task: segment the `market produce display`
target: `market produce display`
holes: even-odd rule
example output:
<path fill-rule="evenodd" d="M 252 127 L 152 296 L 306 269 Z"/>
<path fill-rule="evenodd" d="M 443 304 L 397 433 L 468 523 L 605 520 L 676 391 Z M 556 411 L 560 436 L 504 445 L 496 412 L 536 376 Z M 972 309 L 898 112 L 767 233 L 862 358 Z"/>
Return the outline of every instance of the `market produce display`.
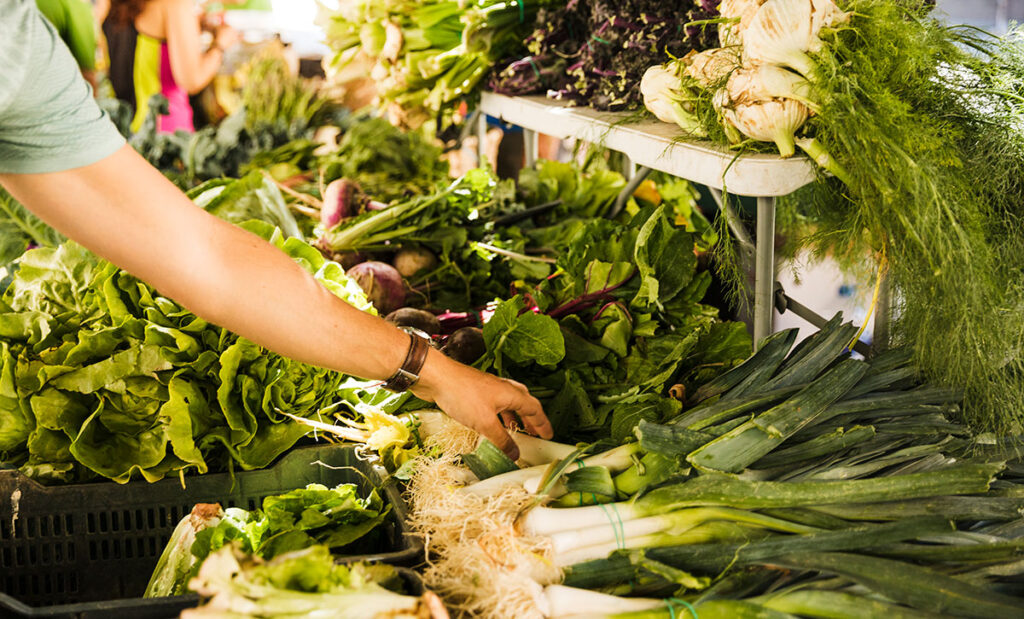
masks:
<path fill-rule="evenodd" d="M 1019 224 L 1024 197 L 1019 180 L 1022 161 L 1020 111 L 1022 45 L 1018 31 L 1000 39 L 969 28 L 948 27 L 929 16 L 930 4 L 889 0 L 814 1 L 806 0 L 722 2 L 718 47 L 651 68 L 643 88 L 650 110 L 664 121 L 677 122 L 689 133 L 743 149 L 763 150 L 767 142 L 784 157 L 802 148 L 823 170 L 818 182 L 779 202 L 785 218 L 803 221 L 804 245 L 851 268 L 876 259 L 886 265 L 897 296 L 895 337 L 914 349 L 917 364 L 934 380 L 966 391 L 965 415 L 977 428 L 1019 433 L 1024 400 L 1020 348 L 1024 235 Z"/>
<path fill-rule="evenodd" d="M 217 504 L 199 504 L 178 524 L 159 560 L 146 590 L 145 597 L 180 595 L 186 592 L 190 581 L 199 573 L 205 560 L 225 546 L 265 559 L 318 545 L 339 551 L 363 537 L 382 523 L 390 509 L 373 490 L 366 498 L 360 497 L 355 484 L 343 484 L 331 489 L 317 483 L 284 494 L 265 497 L 261 509 L 251 511 L 230 507 L 226 509 Z"/>
<path fill-rule="evenodd" d="M 908 351 L 894 350 L 866 362 L 850 358 L 846 349 L 857 329 L 837 316 L 818 334 L 794 347 L 795 331 L 777 332 L 749 359 L 694 391 L 686 410 L 660 423 L 640 419 L 628 437 L 573 446 L 519 436 L 523 469 L 485 442 L 472 451 L 473 435 L 443 428 L 428 439 L 438 456 L 418 460 L 410 487 L 415 524 L 433 557 L 425 571 L 427 581 L 456 608 L 473 616 L 562 617 L 669 617 L 685 606 L 710 616 L 908 616 L 934 613 L 973 617 L 1008 617 L 1020 614 L 1020 441 L 993 442 L 954 422 L 959 393 L 922 383 Z"/>
<path fill-rule="evenodd" d="M 159 99 L 131 144 L 203 209 L 269 240 L 343 300 L 419 336 L 454 359 L 521 383 L 541 401 L 556 433 L 554 442 L 515 432 L 518 460 L 412 395 L 280 357 L 199 318 L 144 283 L 54 233 L 0 189 L 0 459 L 16 483 L 66 484 L 167 481 L 186 496 L 196 473 L 261 469 L 304 440 L 361 443 L 352 453 L 386 468 L 412 505 L 408 521 L 427 549 L 419 569 L 434 595 L 406 569 L 344 561 L 391 532 L 380 525 L 405 511 L 383 482 L 259 491 L 247 509 L 191 500 L 148 512 L 111 505 L 80 522 L 75 514 L 19 515 L 20 489 L 5 498 L 4 543 L 47 532 L 97 536 L 89 554 L 157 558 L 161 542 L 116 534 L 181 519 L 153 570 L 144 602 L 201 600 L 183 616 L 448 617 L 666 617 L 1018 617 L 1024 595 L 1023 264 L 1021 110 L 1024 56 L 1019 30 L 1000 38 L 934 21 L 931 2 L 908 0 L 626 0 L 499 0 L 359 1 L 320 11 L 332 56 L 325 61 L 329 75 L 368 61 L 379 86 L 377 112 L 339 112 L 316 83 L 291 75 L 280 48 L 271 45 L 236 74 L 240 91 L 221 123 L 192 134 L 158 134 Z M 433 131 L 462 119 L 483 87 L 508 95 L 540 94 L 601 110 L 621 110 L 624 124 L 648 112 L 680 128 L 680 136 L 745 153 L 809 156 L 819 169 L 815 183 L 779 201 L 783 233 L 850 270 L 888 272 L 896 298 L 895 347 L 863 357 L 850 352 L 861 330 L 838 314 L 802 341 L 789 329 L 753 343 L 744 324 L 724 319 L 709 290 L 716 275 L 737 291 L 743 283 L 724 208 L 715 223 L 703 218 L 693 186 L 658 174 L 630 183 L 598 148 L 576 150 L 572 162 L 536 161 L 511 181 L 479 168 L 453 178 Z"/>

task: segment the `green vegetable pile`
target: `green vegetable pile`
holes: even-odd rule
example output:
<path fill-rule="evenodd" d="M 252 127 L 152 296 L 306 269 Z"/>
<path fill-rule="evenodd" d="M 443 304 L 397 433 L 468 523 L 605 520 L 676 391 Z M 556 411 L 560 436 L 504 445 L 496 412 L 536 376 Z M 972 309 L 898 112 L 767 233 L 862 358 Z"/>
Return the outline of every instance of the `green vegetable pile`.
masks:
<path fill-rule="evenodd" d="M 837 315 L 817 334 L 795 346 L 796 330 L 774 333 L 753 356 L 690 393 L 683 410 L 656 423 L 643 418 L 630 423 L 630 435 L 620 440 L 601 432 L 598 442 L 576 446 L 519 436 L 523 469 L 484 442 L 471 454 L 452 453 L 458 446 L 437 434 L 438 460 L 418 460 L 410 491 L 414 505 L 412 521 L 437 558 L 426 570 L 426 580 L 454 607 L 465 612 L 509 616 L 671 617 L 678 609 L 691 606 L 702 616 L 785 617 L 1018 616 L 1024 575 L 1019 556 L 1024 546 L 1024 478 L 1022 437 L 1002 439 L 976 434 L 955 421 L 962 394 L 923 382 L 908 350 L 892 350 L 866 361 L 851 358 L 847 348 L 858 329 Z"/>
<path fill-rule="evenodd" d="M 137 475 L 150 481 L 192 470 L 201 473 L 236 465 L 248 469 L 266 466 L 307 432 L 283 414 L 306 416 L 333 402 L 341 374 L 290 361 L 202 320 L 132 276 L 101 260 L 71 242 L 57 247 L 33 250 L 21 257 L 20 267 L 0 300 L 0 460 L 18 466 L 27 476 L 46 481 L 81 481 L 101 476 L 124 482 Z M 343 272 L 298 238 L 286 239 L 268 223 L 251 227 L 302 264 L 335 294 L 361 309 L 371 310 L 361 290 Z"/>
<path fill-rule="evenodd" d="M 182 612 L 182 618 L 240 616 L 265 618 L 327 616 L 343 619 L 360 619 L 368 617 L 416 617 L 443 619 L 448 616 L 436 595 L 426 592 L 419 595 L 403 594 L 405 584 L 396 569 L 390 566 L 362 564 L 340 565 L 335 563 L 325 547 L 316 546 L 267 561 L 246 555 L 230 547 L 224 547 L 205 561 L 192 588 L 204 599 L 199 608 Z"/>
<path fill-rule="evenodd" d="M 707 271 L 698 272 L 694 253 L 695 235 L 673 226 L 665 206 L 644 208 L 626 224 L 596 219 L 585 223 L 559 255 L 556 273 L 535 285 L 517 285 L 517 295 L 500 303 L 482 329 L 488 352 L 480 364 L 528 385 L 542 400 L 560 438 L 610 435 L 615 441 L 627 438 L 640 419 L 661 420 L 680 412 L 682 396 L 738 362 L 750 353 L 750 340 L 743 323 L 720 322 L 717 309 L 700 303 L 712 278 Z M 678 399 L 665 397 L 671 387 Z"/>
<path fill-rule="evenodd" d="M 322 170 L 324 184 L 339 178 L 345 178 L 355 181 L 365 193 L 377 200 L 387 203 L 404 198 L 431 193 L 448 178 L 448 165 L 443 159 L 440 149 L 418 133 L 406 133 L 394 127 L 384 119 L 366 115 L 356 115 L 342 123 L 343 134 L 338 142 L 337 150 L 319 157 L 315 163 L 316 170 Z"/>
<path fill-rule="evenodd" d="M 390 505 L 386 505 L 374 489 L 366 498 L 360 498 L 355 484 L 343 484 L 331 489 L 319 484 L 311 484 L 304 488 L 264 498 L 261 509 L 250 511 L 239 508 L 220 509 L 219 505 L 198 505 L 177 526 L 160 558 L 146 591 L 145 598 L 184 594 L 192 577 L 196 576 L 207 557 L 226 546 L 231 546 L 245 553 L 265 559 L 318 545 L 330 549 L 340 550 L 361 539 L 381 524 L 390 512 Z"/>
<path fill-rule="evenodd" d="M 257 56 L 240 71 L 245 75 L 240 108 L 213 126 L 204 127 L 193 133 L 180 130 L 172 134 L 158 132 L 158 117 L 168 113 L 168 103 L 162 95 L 154 95 L 149 102 L 149 112 L 139 131 L 130 137 L 130 144 L 153 165 L 181 187 L 188 188 L 202 181 L 224 176 L 236 178 L 246 171 L 254 160 L 261 166 L 281 164 L 298 165 L 311 159 L 315 145 L 308 141 L 317 127 L 333 122 L 334 111 L 312 83 L 291 74 L 284 57 L 270 50 Z"/>
<path fill-rule="evenodd" d="M 364 0 L 345 4 L 334 10 L 322 9 L 320 21 L 326 32 L 326 42 L 333 52 L 326 65 L 330 73 L 339 73 L 356 59 L 369 59 L 373 64 L 371 75 L 377 83 L 379 106 L 396 126 L 417 129 L 426 123 L 452 116 L 456 102 L 471 94 L 497 61 L 518 53 L 538 11 L 544 7 L 564 5 L 563 0 L 482 0 L 466 3 L 450 0 L 370 2 Z"/>

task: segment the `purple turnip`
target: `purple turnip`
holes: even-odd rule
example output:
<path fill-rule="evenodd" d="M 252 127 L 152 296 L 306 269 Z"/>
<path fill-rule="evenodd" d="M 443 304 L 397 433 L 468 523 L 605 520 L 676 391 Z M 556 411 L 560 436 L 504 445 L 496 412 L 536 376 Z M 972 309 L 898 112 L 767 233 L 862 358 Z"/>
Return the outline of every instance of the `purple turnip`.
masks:
<path fill-rule="evenodd" d="M 320 217 L 321 225 L 328 230 L 332 228 L 345 219 L 359 214 L 362 201 L 358 185 L 349 179 L 341 178 L 330 182 L 324 191 Z"/>
<path fill-rule="evenodd" d="M 346 274 L 357 282 L 379 313 L 387 315 L 404 304 L 406 293 L 404 280 L 396 269 L 387 263 L 376 261 L 367 261 L 356 265 L 349 269 Z"/>
<path fill-rule="evenodd" d="M 406 248 L 398 252 L 393 259 L 393 264 L 400 274 L 404 277 L 409 278 L 421 272 L 428 271 L 436 266 L 438 260 L 433 253 L 424 248 Z"/>

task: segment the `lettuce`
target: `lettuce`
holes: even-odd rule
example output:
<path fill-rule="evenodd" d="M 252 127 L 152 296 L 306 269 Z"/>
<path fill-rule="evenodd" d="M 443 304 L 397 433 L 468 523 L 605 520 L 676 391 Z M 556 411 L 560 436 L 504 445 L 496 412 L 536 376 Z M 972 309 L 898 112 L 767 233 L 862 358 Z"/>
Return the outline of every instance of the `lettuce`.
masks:
<path fill-rule="evenodd" d="M 199 318 L 139 280 L 72 243 L 27 252 L 0 302 L 0 461 L 17 466 L 28 475 L 47 482 L 69 482 L 105 477 L 122 483 L 139 476 L 150 481 L 177 474 L 223 469 L 232 461 L 243 469 L 265 467 L 307 433 L 307 428 L 284 415 L 307 417 L 334 401 L 343 375 L 286 359 Z M 262 222 L 249 222 L 245 226 L 282 249 L 338 296 L 363 311 L 373 311 L 363 292 L 340 269 L 298 238 L 286 238 L 278 228 Z"/>

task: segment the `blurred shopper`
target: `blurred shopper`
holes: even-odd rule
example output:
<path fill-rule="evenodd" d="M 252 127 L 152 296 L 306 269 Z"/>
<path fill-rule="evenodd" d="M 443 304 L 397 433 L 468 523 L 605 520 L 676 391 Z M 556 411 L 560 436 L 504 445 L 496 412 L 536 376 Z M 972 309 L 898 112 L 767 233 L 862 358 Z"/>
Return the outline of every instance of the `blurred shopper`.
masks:
<path fill-rule="evenodd" d="M 160 118 L 158 128 L 160 132 L 194 131 L 193 112 L 188 95 L 197 93 L 213 80 L 223 61 L 225 51 L 239 41 L 237 33 L 227 25 L 219 25 L 214 32 L 213 45 L 206 51 L 202 50 L 200 21 L 192 0 L 111 0 L 103 25 L 110 61 L 109 76 L 116 96 L 135 108 L 131 129 L 137 131 L 148 113 L 148 100 L 155 94 L 163 94 L 169 101 L 169 114 Z"/>

